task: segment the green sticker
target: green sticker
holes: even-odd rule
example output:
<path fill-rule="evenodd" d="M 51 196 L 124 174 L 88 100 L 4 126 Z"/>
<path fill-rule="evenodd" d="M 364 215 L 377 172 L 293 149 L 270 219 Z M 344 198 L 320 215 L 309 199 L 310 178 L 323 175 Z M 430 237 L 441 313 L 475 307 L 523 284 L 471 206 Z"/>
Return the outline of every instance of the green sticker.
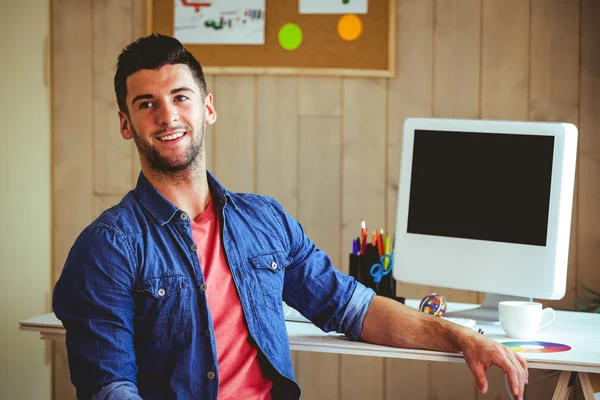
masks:
<path fill-rule="evenodd" d="M 288 23 L 283 26 L 280 30 L 278 34 L 278 39 L 281 47 L 287 50 L 293 50 L 297 49 L 300 45 L 302 41 L 302 32 L 301 28 L 297 25 L 292 23 Z"/>

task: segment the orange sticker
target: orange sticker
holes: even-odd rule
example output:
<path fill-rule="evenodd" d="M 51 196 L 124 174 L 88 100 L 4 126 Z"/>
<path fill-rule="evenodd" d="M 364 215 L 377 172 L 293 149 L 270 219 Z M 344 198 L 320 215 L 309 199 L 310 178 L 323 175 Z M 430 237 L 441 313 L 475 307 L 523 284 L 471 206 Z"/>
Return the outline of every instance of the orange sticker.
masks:
<path fill-rule="evenodd" d="M 343 16 L 338 23 L 338 32 L 341 38 L 347 41 L 352 41 L 356 39 L 361 35 L 363 27 L 361 19 L 357 16 L 352 14 L 348 14 Z"/>

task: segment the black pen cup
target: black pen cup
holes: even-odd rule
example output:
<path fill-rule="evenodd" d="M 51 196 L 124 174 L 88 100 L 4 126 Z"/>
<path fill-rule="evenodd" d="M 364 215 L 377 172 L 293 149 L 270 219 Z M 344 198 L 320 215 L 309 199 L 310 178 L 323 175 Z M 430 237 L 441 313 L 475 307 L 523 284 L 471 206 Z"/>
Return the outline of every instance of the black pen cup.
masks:
<path fill-rule="evenodd" d="M 365 254 L 349 254 L 349 274 L 365 286 L 374 290 L 379 295 L 394 299 L 404 304 L 404 297 L 397 297 L 395 293 L 395 281 L 392 275 L 392 271 L 388 269 L 389 273 L 381 276 L 381 281 L 377 283 L 371 273 L 371 268 L 376 264 L 381 264 L 382 262 L 378 253 L 378 249 L 371 244 L 366 244 Z M 383 272 L 383 263 L 380 268 Z"/>

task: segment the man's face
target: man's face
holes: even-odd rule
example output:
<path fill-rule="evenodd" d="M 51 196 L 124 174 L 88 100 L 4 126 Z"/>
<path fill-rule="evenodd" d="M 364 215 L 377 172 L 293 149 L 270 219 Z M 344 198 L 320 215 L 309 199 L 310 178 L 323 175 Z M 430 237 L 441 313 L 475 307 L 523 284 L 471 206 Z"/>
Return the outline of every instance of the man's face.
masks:
<path fill-rule="evenodd" d="M 127 77 L 127 104 L 129 112 L 129 118 L 123 113 L 119 112 L 121 133 L 125 139 L 134 139 L 142 160 L 149 168 L 162 173 L 180 172 L 194 166 L 202 150 L 206 125 L 216 122 L 216 114 L 213 106 L 211 93 L 205 97 L 188 68 L 185 64 L 168 64 L 157 70 L 140 70 Z"/>

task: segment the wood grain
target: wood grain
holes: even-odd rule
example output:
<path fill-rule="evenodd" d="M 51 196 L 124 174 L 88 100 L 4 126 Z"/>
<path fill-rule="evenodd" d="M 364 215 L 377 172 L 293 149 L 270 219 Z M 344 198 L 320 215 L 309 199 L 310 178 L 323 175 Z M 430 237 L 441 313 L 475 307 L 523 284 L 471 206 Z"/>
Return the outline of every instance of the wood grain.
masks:
<path fill-rule="evenodd" d="M 215 85 L 218 96 L 215 96 L 215 106 L 218 117 L 216 125 L 218 136 L 214 137 L 215 145 L 214 166 L 218 174 L 216 178 L 229 190 L 239 192 L 253 192 L 255 188 L 255 168 L 256 164 L 255 151 L 255 122 L 256 84 L 255 77 L 247 76 L 223 77 L 217 76 Z"/>
<path fill-rule="evenodd" d="M 256 189 L 258 193 L 272 197 L 279 201 L 292 216 L 296 218 L 298 203 L 298 161 L 299 157 L 298 142 L 298 77 L 258 77 L 257 126 L 256 130 L 257 138 L 257 185 Z M 310 158 L 309 154 L 303 155 Z"/>
<path fill-rule="evenodd" d="M 435 0 L 434 61 L 434 116 L 450 118 L 479 118 L 480 100 L 479 95 L 480 79 L 481 15 L 481 0 Z"/>
<path fill-rule="evenodd" d="M 113 83 L 116 66 L 117 58 L 123 47 L 127 45 L 134 37 L 132 21 L 134 13 L 133 0 L 112 1 L 108 0 L 94 0 L 93 5 L 93 55 L 92 59 L 93 83 L 93 130 L 94 190 L 99 193 L 110 194 L 121 194 L 132 188 L 131 181 L 131 171 L 134 155 L 131 147 L 131 143 L 123 139 L 120 134 L 116 100 Z"/>
<path fill-rule="evenodd" d="M 299 116 L 342 116 L 341 89 L 342 82 L 340 78 L 308 77 L 301 77 L 299 83 L 299 89 L 300 93 L 299 102 Z"/>
<path fill-rule="evenodd" d="M 579 158 L 579 208 L 577 254 L 577 270 L 578 284 L 576 290 L 570 286 L 569 294 L 588 298 L 592 295 L 585 291 L 582 284 L 600 292 L 600 275 L 598 271 L 600 256 L 600 99 L 600 54 L 597 40 L 600 36 L 600 2 L 593 0 L 582 0 L 581 25 L 581 75 L 580 94 L 581 98 Z"/>
<path fill-rule="evenodd" d="M 529 1 L 517 0 L 506 0 L 502 2 L 491 0 L 483 0 L 482 9 L 482 59 L 481 82 L 481 118 L 486 119 L 507 119 L 524 121 L 528 119 L 529 103 L 529 32 L 530 8 Z"/>

